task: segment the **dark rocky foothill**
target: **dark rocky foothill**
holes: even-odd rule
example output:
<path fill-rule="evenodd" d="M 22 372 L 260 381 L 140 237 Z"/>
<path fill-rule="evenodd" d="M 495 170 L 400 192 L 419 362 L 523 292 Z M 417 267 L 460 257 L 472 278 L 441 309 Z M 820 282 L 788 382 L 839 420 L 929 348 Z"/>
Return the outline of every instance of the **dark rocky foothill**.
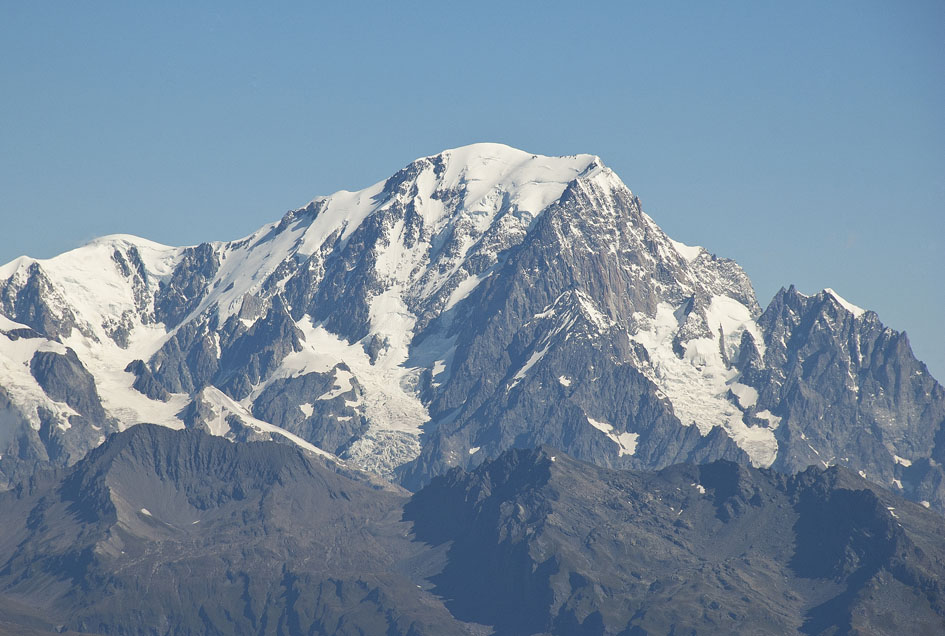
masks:
<path fill-rule="evenodd" d="M 529 634 L 802 633 L 933 634 L 945 630 L 945 551 L 939 515 L 874 486 L 844 468 L 811 469 L 792 477 L 724 461 L 701 465 L 677 465 L 655 473 L 606 469 L 575 460 L 550 448 L 509 451 L 468 473 L 456 468 L 413 494 L 285 444 L 232 442 L 197 431 L 142 425 L 114 435 L 69 470 L 39 475 L 0 496 L 0 633 L 182 634 Z"/>

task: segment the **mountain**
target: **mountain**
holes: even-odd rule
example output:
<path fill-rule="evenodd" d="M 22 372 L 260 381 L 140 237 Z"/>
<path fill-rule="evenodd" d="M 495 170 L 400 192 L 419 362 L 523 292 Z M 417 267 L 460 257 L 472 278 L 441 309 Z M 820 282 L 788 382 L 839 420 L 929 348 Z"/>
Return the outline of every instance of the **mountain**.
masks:
<path fill-rule="evenodd" d="M 945 392 L 912 353 L 907 338 L 829 290 L 808 297 L 789 287 L 762 311 L 746 274 L 732 261 L 672 240 L 642 211 L 639 199 L 595 156 L 543 157 L 495 144 L 476 144 L 416 160 L 386 180 L 360 191 L 323 196 L 240 240 L 174 249 L 130 236 L 109 236 L 47 261 L 23 257 L 0 268 L 0 478 L 8 488 L 38 468 L 72 465 L 112 433 L 141 422 L 208 430 L 235 440 L 272 439 L 323 452 L 416 490 L 453 467 L 470 468 L 510 448 L 549 445 L 603 467 L 645 469 L 720 459 L 792 472 L 814 465 L 841 465 L 945 512 Z"/>
<path fill-rule="evenodd" d="M 0 633 L 184 634 L 519 634 L 806 633 L 932 634 L 945 629 L 945 553 L 939 515 L 871 484 L 843 467 L 815 468 L 793 476 L 729 462 L 674 466 L 655 473 L 604 469 L 548 448 L 508 451 L 471 471 L 455 468 L 415 494 L 291 444 L 230 441 L 198 431 L 143 425 L 113 435 L 72 467 L 38 475 L 0 497 Z"/>
<path fill-rule="evenodd" d="M 2 495 L 0 612 L 12 625 L 54 632 L 66 628 L 82 633 L 225 634 L 241 633 L 398 634 L 467 634 L 434 597 L 418 589 L 399 568 L 421 549 L 403 538 L 409 526 L 398 520 L 405 493 L 388 483 L 372 481 L 303 449 L 272 443 L 234 443 L 196 430 L 178 431 L 142 424 L 114 436 L 64 473 L 50 474 Z"/>
<path fill-rule="evenodd" d="M 576 461 L 551 449 L 509 451 L 469 473 L 456 469 L 434 480 L 406 504 L 406 518 L 413 521 L 416 537 L 433 545 L 449 545 L 446 566 L 430 580 L 455 617 L 496 626 L 496 634 L 596 634 L 749 633 L 753 634 L 896 633 L 934 634 L 945 628 L 942 581 L 945 565 L 940 516 L 872 485 L 843 467 L 811 468 L 793 477 L 723 461 L 700 465 L 676 465 L 655 473 L 611 470 Z"/>

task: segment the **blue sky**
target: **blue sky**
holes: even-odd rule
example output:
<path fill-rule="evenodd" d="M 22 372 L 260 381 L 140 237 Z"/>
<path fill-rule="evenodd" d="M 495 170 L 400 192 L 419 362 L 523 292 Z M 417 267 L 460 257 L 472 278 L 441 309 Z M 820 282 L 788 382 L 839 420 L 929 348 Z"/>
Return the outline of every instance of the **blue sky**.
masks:
<path fill-rule="evenodd" d="M 672 237 L 735 259 L 750 273 L 763 306 L 783 284 L 810 294 L 828 286 L 858 305 L 876 310 L 888 326 L 909 332 L 914 349 L 940 380 L 945 379 L 945 24 L 945 2 L 876 2 L 406 3 L 0 3 L 0 263 L 24 253 L 45 258 L 107 233 L 133 233 L 172 245 L 236 238 L 321 194 L 367 186 L 419 156 L 477 141 L 497 141 L 542 154 L 598 153 L 642 199 L 644 208 Z"/>

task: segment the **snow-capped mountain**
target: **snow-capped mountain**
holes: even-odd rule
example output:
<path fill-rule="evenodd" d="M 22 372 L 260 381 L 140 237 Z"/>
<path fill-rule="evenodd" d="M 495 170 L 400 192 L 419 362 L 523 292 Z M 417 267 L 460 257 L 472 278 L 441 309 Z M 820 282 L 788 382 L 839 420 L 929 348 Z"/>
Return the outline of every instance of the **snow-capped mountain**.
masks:
<path fill-rule="evenodd" d="M 453 466 L 472 467 L 508 448 L 548 444 L 606 467 L 656 468 L 679 462 L 724 458 L 792 471 L 810 464 L 843 464 L 909 496 L 945 508 L 945 395 L 899 334 L 829 290 L 807 298 L 792 288 L 781 292 L 763 313 L 746 275 L 734 262 L 672 240 L 642 210 L 638 198 L 595 156 L 543 157 L 495 144 L 477 144 L 420 159 L 369 189 L 323 196 L 240 240 L 174 249 L 130 236 L 110 236 L 47 261 L 23 257 L 0 268 L 0 473 L 7 484 L 43 463 L 72 464 L 112 432 L 142 422 L 203 428 L 233 438 L 266 438 L 297 443 L 415 487 Z"/>

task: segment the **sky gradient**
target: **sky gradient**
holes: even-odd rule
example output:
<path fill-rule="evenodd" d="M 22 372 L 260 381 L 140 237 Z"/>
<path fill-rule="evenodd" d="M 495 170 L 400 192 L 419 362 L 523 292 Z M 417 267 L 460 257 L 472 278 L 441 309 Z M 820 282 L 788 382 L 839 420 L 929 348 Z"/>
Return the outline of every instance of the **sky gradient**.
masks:
<path fill-rule="evenodd" d="M 254 3 L 0 3 L 0 263 L 22 254 L 46 258 L 108 233 L 131 233 L 174 246 L 237 238 L 320 195 L 341 189 L 358 190 L 390 175 L 415 158 L 476 141 L 497 141 L 540 154 L 596 153 L 641 197 L 644 209 L 671 237 L 737 260 L 751 276 L 763 307 L 783 284 L 811 294 L 829 286 L 857 305 L 877 311 L 887 326 L 908 332 L 915 351 L 941 382 L 945 372 L 945 2 L 850 2 L 601 3 L 582 8 L 573 3 L 343 3 L 266 6 Z"/>

